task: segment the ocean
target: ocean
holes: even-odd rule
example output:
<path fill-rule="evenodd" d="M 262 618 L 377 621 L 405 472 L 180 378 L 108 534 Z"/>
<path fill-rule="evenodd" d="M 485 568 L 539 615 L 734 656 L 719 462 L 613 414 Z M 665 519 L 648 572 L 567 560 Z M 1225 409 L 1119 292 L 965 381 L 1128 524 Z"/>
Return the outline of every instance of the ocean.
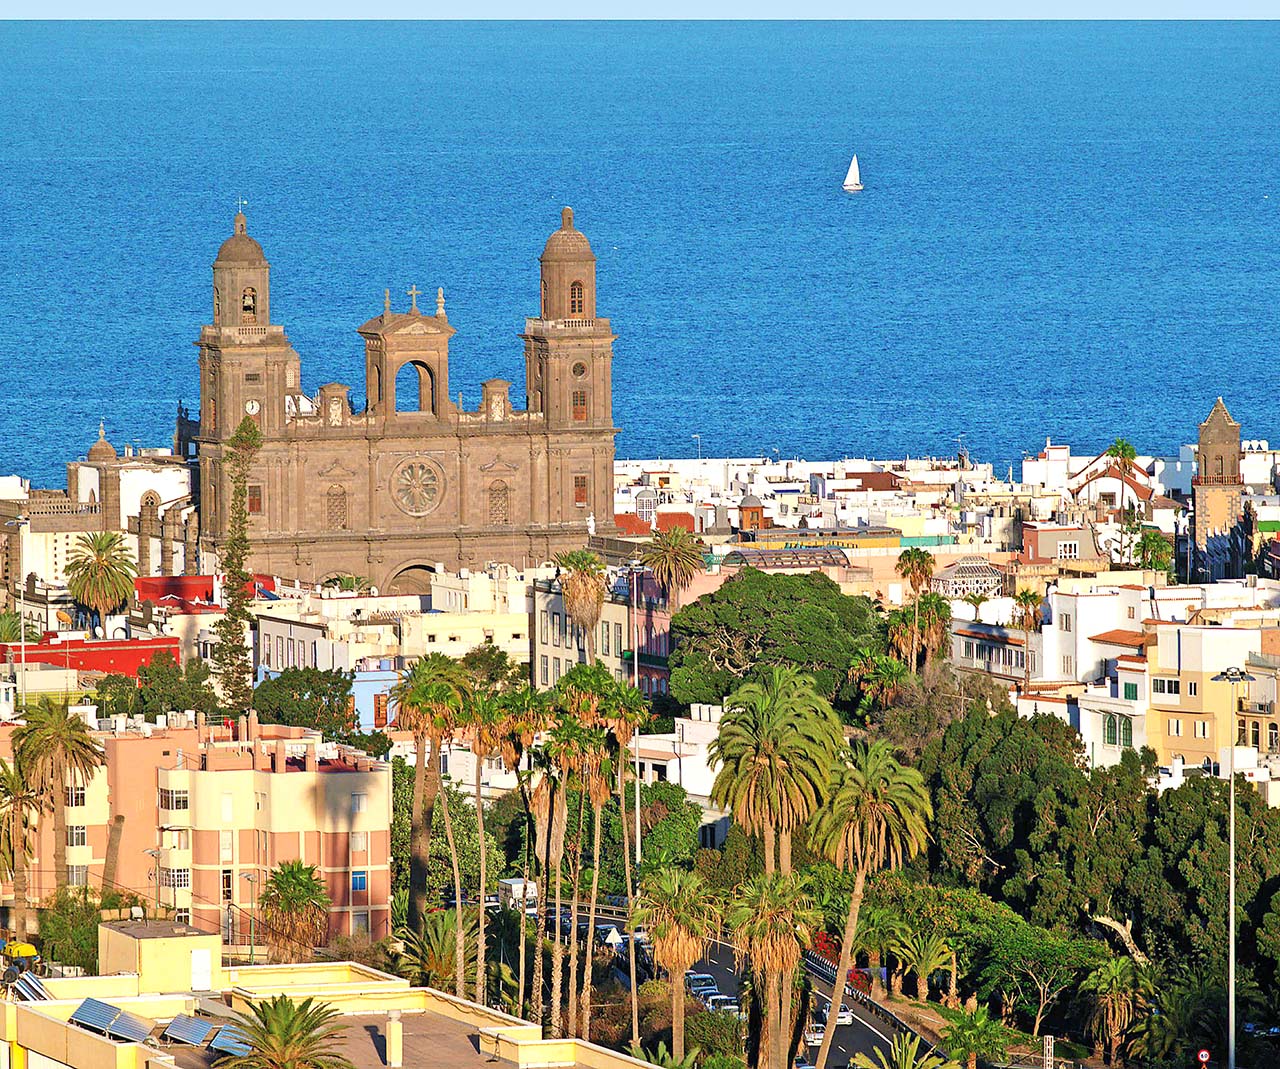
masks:
<path fill-rule="evenodd" d="M 474 408 L 483 378 L 509 378 L 523 396 L 522 319 L 538 309 L 538 253 L 568 203 L 599 257 L 599 313 L 613 319 L 616 341 L 614 409 L 619 457 L 676 456 L 704 455 L 952 455 L 962 445 L 1003 470 L 1052 436 L 1089 451 L 1125 435 L 1143 452 L 1174 453 L 1221 393 L 1249 438 L 1280 438 L 1280 24 L 795 23 L 5 24 L 0 36 L 0 471 L 62 486 L 64 461 L 85 454 L 102 419 L 115 446 L 166 444 L 178 401 L 197 401 L 196 335 L 211 314 L 210 265 L 240 198 L 273 266 L 272 312 L 302 356 L 306 389 L 344 380 L 363 396 L 363 357 L 355 326 L 381 310 L 383 291 L 444 289 L 454 336 L 450 385 Z M 846 195 L 840 181 L 856 150 L 866 192 Z"/>

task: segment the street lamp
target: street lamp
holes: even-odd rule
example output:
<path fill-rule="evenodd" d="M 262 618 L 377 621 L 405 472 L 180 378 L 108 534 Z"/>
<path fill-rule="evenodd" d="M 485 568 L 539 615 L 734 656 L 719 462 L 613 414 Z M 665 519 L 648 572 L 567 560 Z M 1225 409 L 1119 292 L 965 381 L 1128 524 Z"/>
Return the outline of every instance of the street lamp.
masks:
<path fill-rule="evenodd" d="M 1229 769 L 1229 823 L 1228 834 L 1229 846 L 1228 879 L 1229 896 L 1228 909 L 1228 1064 L 1227 1069 L 1236 1069 L 1236 1013 L 1235 882 L 1235 843 L 1236 837 L 1235 804 L 1235 773 L 1234 752 L 1238 739 L 1236 727 L 1239 713 L 1237 690 L 1240 683 L 1253 681 L 1255 677 L 1236 667 L 1231 667 L 1211 677 L 1215 681 L 1227 682 L 1231 685 L 1232 699 L 1230 730 Z"/>
<path fill-rule="evenodd" d="M 639 639 L 638 602 L 640 585 L 643 580 L 644 566 L 637 561 L 632 561 L 629 569 L 632 589 L 631 606 L 632 611 L 631 638 L 633 665 L 633 686 L 639 690 Z M 641 782 L 639 752 L 639 732 L 633 733 L 634 751 L 633 755 L 635 782 L 635 863 L 638 867 L 641 863 L 641 821 L 640 802 Z"/>
<path fill-rule="evenodd" d="M 143 851 L 154 860 L 153 871 L 153 875 L 155 887 L 155 907 L 157 918 L 159 917 L 160 903 L 160 895 L 159 860 L 161 852 L 159 849 L 154 848 Z"/>
<path fill-rule="evenodd" d="M 256 903 L 257 899 L 255 886 L 257 879 L 256 872 L 242 873 L 242 878 L 250 884 L 251 893 L 250 926 L 250 965 L 254 964 L 256 944 Z"/>
<path fill-rule="evenodd" d="M 702 458 L 701 445 L 701 433 L 695 433 L 690 436 L 697 441 L 697 456 L 699 460 Z"/>
<path fill-rule="evenodd" d="M 31 522 L 27 516 L 19 515 L 14 519 L 6 522 L 6 526 L 18 528 L 17 576 L 18 610 L 18 622 L 20 653 L 22 668 L 19 687 L 20 693 L 20 705 L 25 712 L 26 698 L 27 667 L 25 657 L 25 635 L 26 631 L 25 614 L 25 578 L 23 574 L 23 552 L 24 532 Z"/>

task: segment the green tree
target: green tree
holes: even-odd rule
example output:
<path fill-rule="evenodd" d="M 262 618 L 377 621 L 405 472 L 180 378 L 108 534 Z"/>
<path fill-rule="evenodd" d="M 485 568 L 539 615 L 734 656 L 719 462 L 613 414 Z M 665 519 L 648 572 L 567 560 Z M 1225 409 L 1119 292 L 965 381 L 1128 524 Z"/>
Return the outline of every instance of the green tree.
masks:
<path fill-rule="evenodd" d="M 880 642 L 879 623 L 868 599 L 844 595 L 832 580 L 818 572 L 801 575 L 768 574 L 746 567 L 716 590 L 681 608 L 672 619 L 671 693 L 680 703 L 719 702 L 744 681 L 757 680 L 773 666 L 794 666 L 812 676 L 819 694 L 834 701 L 848 678 L 849 669 L 859 651 Z"/>
<path fill-rule="evenodd" d="M 1115 1065 L 1117 1060 L 1117 1049 L 1132 1026 L 1144 1004 L 1141 976 L 1132 959 L 1127 957 L 1113 957 L 1105 960 L 1089 973 L 1080 984 L 1079 991 L 1088 998 L 1089 1008 L 1088 1028 L 1098 1041 L 1107 1045 L 1110 1064 Z"/>
<path fill-rule="evenodd" d="M 790 871 L 790 836 L 811 817 L 823 799 L 830 762 L 841 746 L 842 736 L 839 723 L 829 702 L 817 692 L 811 679 L 796 668 L 774 666 L 759 683 L 745 683 L 725 700 L 726 709 L 709 752 L 713 766 L 720 766 L 711 790 L 711 799 L 731 813 L 734 820 L 746 830 L 765 839 L 765 872 L 775 871 L 775 840 L 778 836 L 778 865 L 784 874 Z"/>
<path fill-rule="evenodd" d="M 965 1058 L 968 1069 L 977 1069 L 978 1060 L 994 1061 L 1005 1058 L 1008 1047 L 1008 1033 L 998 1020 L 991 1018 L 987 1007 L 982 1005 L 969 1012 L 958 1012 L 952 1017 L 950 1026 L 942 1034 L 949 1053 Z"/>
<path fill-rule="evenodd" d="M 12 923 L 17 941 L 25 941 L 28 937 L 28 888 L 27 865 L 31 852 L 31 836 L 35 819 L 46 803 L 44 797 L 27 772 L 20 759 L 16 755 L 12 765 L 0 758 L 0 878 L 12 880 L 14 899 Z"/>
<path fill-rule="evenodd" d="M 951 610 L 949 601 L 940 594 L 928 592 L 917 597 L 916 610 L 920 618 L 920 635 L 926 668 L 928 667 L 930 658 L 946 651 L 950 635 Z"/>
<path fill-rule="evenodd" d="M 487 689 L 504 695 L 529 684 L 529 666 L 514 660 L 505 650 L 493 643 L 483 643 L 468 651 L 460 659 L 460 664 L 470 677 L 475 688 L 482 690 Z"/>
<path fill-rule="evenodd" d="M 920 1036 L 900 1033 L 894 1037 L 887 1056 L 883 1048 L 876 1048 L 876 1059 L 871 1059 L 867 1054 L 860 1052 L 856 1053 L 850 1065 L 856 1069 L 960 1069 L 960 1064 L 935 1051 L 920 1051 Z"/>
<path fill-rule="evenodd" d="M 103 625 L 108 614 L 127 602 L 133 595 L 137 566 L 120 531 L 103 531 L 80 534 L 64 568 L 68 589 L 75 601 L 92 611 Z"/>
<path fill-rule="evenodd" d="M 328 578 L 323 582 L 322 586 L 329 589 L 360 594 L 367 594 L 372 587 L 367 577 L 348 574 L 343 574 Z"/>
<path fill-rule="evenodd" d="M 983 975 L 985 992 L 999 994 L 1006 1005 L 1011 1005 L 1033 1017 L 1032 1034 L 1038 1036 L 1045 1015 L 1067 990 L 1075 987 L 1085 972 L 1093 968 L 1105 954 L 1101 945 L 1093 941 L 1059 935 L 1020 921 L 996 932 Z"/>
<path fill-rule="evenodd" d="M 677 526 L 665 531 L 657 531 L 645 545 L 641 547 L 640 562 L 652 572 L 655 580 L 673 603 L 678 600 L 681 593 L 690 586 L 694 578 L 705 570 L 702 543 L 685 528 Z"/>
<path fill-rule="evenodd" d="M 697 873 L 668 869 L 651 873 L 640 882 L 632 919 L 632 927 L 644 926 L 650 934 L 655 961 L 667 972 L 671 989 L 673 1029 L 672 1052 L 677 1061 L 685 1057 L 685 1000 L 684 975 L 700 957 L 719 924 L 719 915 L 715 901 Z"/>
<path fill-rule="evenodd" d="M 182 668 L 168 652 L 158 652 L 138 670 L 137 687 L 138 709 L 152 722 L 159 714 L 187 710 L 212 716 L 218 709 L 217 697 L 211 684 L 211 670 L 205 661 L 192 657 Z M 123 686 L 118 690 L 122 698 Z"/>
<path fill-rule="evenodd" d="M 605 570 L 603 560 L 593 551 L 582 549 L 562 552 L 553 557 L 559 572 L 558 579 L 565 611 L 573 620 L 575 627 L 582 629 L 586 639 L 586 664 L 595 664 L 595 633 L 605 598 Z"/>
<path fill-rule="evenodd" d="M 933 814 L 929 796 L 919 771 L 899 764 L 887 743 L 879 740 L 870 743 L 858 742 L 835 763 L 833 773 L 835 780 L 828 805 L 818 814 L 815 839 L 825 856 L 840 868 L 854 872 L 854 882 L 843 934 L 836 976 L 848 975 L 867 876 L 874 871 L 896 868 L 923 850 L 928 842 L 928 822 Z M 817 1069 L 825 1069 L 834 1029 L 823 1036 L 816 1063 Z"/>
<path fill-rule="evenodd" d="M 40 937 L 43 953 L 47 959 L 82 968 L 89 974 L 96 974 L 98 966 L 98 927 L 101 921 L 101 905 L 87 887 L 64 887 L 58 889 L 41 904 Z"/>
<path fill-rule="evenodd" d="M 36 708 L 28 711 L 25 723 L 13 732 L 13 747 L 20 765 L 32 776 L 45 800 L 43 808 L 52 810 L 53 816 L 55 887 L 60 888 L 67 886 L 67 787 L 86 784 L 103 761 L 102 750 L 92 736 L 84 720 L 71 711 L 67 703 L 42 697 Z"/>
<path fill-rule="evenodd" d="M 928 551 L 918 547 L 909 547 L 900 553 L 894 569 L 908 584 L 912 592 L 914 605 L 914 620 L 911 633 L 912 640 L 909 666 L 913 672 L 918 666 L 918 650 L 921 638 L 920 621 L 920 599 L 921 593 L 932 578 L 935 562 L 933 556 Z"/>
<path fill-rule="evenodd" d="M 129 717 L 139 714 L 141 707 L 141 701 L 137 678 L 117 673 L 106 674 L 98 683 L 95 696 L 102 714 L 108 716 L 124 716 Z M 162 654 L 155 654 L 153 661 L 159 658 Z"/>
<path fill-rule="evenodd" d="M 41 636 L 39 630 L 28 623 L 24 628 L 20 628 L 20 620 L 18 614 L 12 610 L 5 612 L 0 612 L 0 643 L 9 644 L 17 644 L 23 640 L 22 632 L 25 631 L 25 642 L 38 642 Z"/>
<path fill-rule="evenodd" d="M 248 709 L 253 699 L 252 663 L 244 635 L 253 622 L 248 607 L 250 596 L 247 589 L 254 578 L 247 568 L 250 545 L 248 535 L 247 482 L 249 470 L 262 444 L 261 432 L 251 418 L 245 416 L 225 446 L 225 464 L 230 480 L 228 524 L 220 560 L 220 569 L 224 576 L 224 613 L 212 628 L 218 640 L 213 651 L 214 670 L 226 707 L 236 713 Z"/>
<path fill-rule="evenodd" d="M 337 1050 L 347 1027 L 340 1023 L 340 1012 L 332 1007 L 308 997 L 299 1003 L 283 994 L 249 1003 L 249 1013 L 238 1014 L 238 1026 L 244 1034 L 249 1053 L 226 1056 L 218 1062 L 219 1069 L 354 1069 L 353 1063 Z"/>
<path fill-rule="evenodd" d="M 254 706 L 262 723 L 273 723 L 318 729 L 327 738 L 345 736 L 354 726 L 350 703 L 354 674 L 340 669 L 324 670 L 312 667 L 283 669 L 277 676 L 263 680 L 254 691 Z"/>
<path fill-rule="evenodd" d="M 327 935 L 331 900 L 316 867 L 295 859 L 280 862 L 269 873 L 257 903 L 262 912 L 263 933 L 276 961 L 295 961 L 309 959 L 314 948 L 324 943 Z"/>
<path fill-rule="evenodd" d="M 505 708 L 495 690 L 473 688 L 464 696 L 459 721 L 460 726 L 468 737 L 473 758 L 474 774 L 473 780 L 475 813 L 478 827 L 477 841 L 479 849 L 478 900 L 481 904 L 477 927 L 477 960 L 483 962 L 485 958 L 485 928 L 486 912 L 484 905 L 488 887 L 487 865 L 488 855 L 484 823 L 484 803 L 482 795 L 482 772 L 484 764 L 498 749 L 504 729 Z M 483 1005 L 487 1004 L 484 975 L 477 975 L 476 1001 Z"/>
<path fill-rule="evenodd" d="M 952 951 L 941 934 L 935 931 L 915 931 L 910 933 L 894 948 L 906 967 L 915 977 L 915 998 L 922 1001 L 928 999 L 928 981 L 932 975 L 946 968 L 951 959 Z"/>
<path fill-rule="evenodd" d="M 1136 448 L 1126 439 L 1118 436 L 1104 452 L 1105 456 L 1118 460 L 1122 469 L 1126 471 L 1132 465 L 1136 458 Z"/>
<path fill-rule="evenodd" d="M 1142 569 L 1169 572 L 1172 562 L 1173 548 L 1167 537 L 1156 528 L 1144 527 L 1137 540 L 1134 550 Z"/>
<path fill-rule="evenodd" d="M 396 960 L 396 971 L 415 985 L 444 989 L 455 979 L 456 961 L 457 926 L 462 923 L 464 942 L 475 942 L 477 923 L 475 917 L 469 913 L 462 919 L 457 909 L 444 909 L 426 914 L 420 932 L 405 928 L 397 932 L 403 946 Z M 464 982 L 474 984 L 476 972 L 476 958 L 469 955 Z"/>
<path fill-rule="evenodd" d="M 1030 636 L 1033 630 L 1038 630 L 1040 622 L 1040 609 L 1042 598 L 1036 591 L 1024 589 L 1018 591 L 1013 598 L 1015 607 L 1024 635 L 1024 691 L 1028 690 L 1030 685 L 1031 651 Z"/>

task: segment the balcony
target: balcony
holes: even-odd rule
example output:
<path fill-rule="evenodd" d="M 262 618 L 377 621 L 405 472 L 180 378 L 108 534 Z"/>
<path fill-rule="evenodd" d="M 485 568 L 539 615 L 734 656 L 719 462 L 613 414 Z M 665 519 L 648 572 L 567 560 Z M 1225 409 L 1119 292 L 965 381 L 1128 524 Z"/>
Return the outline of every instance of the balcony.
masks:
<path fill-rule="evenodd" d="M 1192 486 L 1237 486 L 1243 484 L 1242 477 L 1238 476 L 1212 475 L 1198 475 L 1193 477 L 1192 482 Z"/>

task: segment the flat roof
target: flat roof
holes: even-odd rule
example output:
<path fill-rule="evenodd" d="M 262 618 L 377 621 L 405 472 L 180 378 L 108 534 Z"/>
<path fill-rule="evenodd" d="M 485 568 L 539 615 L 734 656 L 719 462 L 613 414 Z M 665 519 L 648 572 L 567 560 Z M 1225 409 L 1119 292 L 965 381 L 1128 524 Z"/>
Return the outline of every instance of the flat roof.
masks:
<path fill-rule="evenodd" d="M 214 933 L 203 931 L 182 922 L 151 920 L 118 920 L 101 922 L 103 926 L 135 938 L 176 938 L 192 936 L 201 936 L 206 937 Z"/>

